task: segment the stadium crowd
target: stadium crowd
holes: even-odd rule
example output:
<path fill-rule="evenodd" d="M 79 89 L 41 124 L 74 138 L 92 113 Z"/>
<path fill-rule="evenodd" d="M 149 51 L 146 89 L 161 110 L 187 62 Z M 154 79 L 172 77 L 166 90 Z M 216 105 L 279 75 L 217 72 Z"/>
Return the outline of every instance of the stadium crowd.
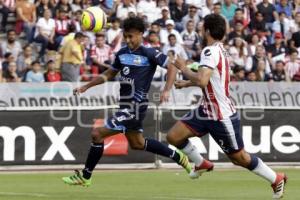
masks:
<path fill-rule="evenodd" d="M 202 27 L 203 19 L 207 14 L 214 13 L 222 15 L 227 20 L 227 36 L 224 40 L 224 44 L 231 57 L 231 81 L 300 81 L 300 0 L 246 0 L 242 1 L 234 0 L 123 0 L 114 0 L 112 8 L 108 9 L 101 0 L 35 0 L 0 0 L 0 12 L 2 37 L 0 37 L 0 82 L 24 82 L 87 81 L 109 68 L 114 59 L 114 55 L 123 46 L 122 29 L 122 22 L 126 17 L 135 16 L 142 18 L 147 26 L 147 30 L 144 35 L 144 45 L 158 49 L 172 58 L 176 54 L 184 58 L 191 68 L 197 70 L 201 50 L 205 44 L 202 38 Z M 82 10 L 90 6 L 100 6 L 106 11 L 109 23 L 106 29 L 96 34 L 82 30 L 80 23 Z M 165 70 L 158 67 L 155 76 L 155 80 L 163 80 L 165 75 Z M 66 70 L 72 70 L 72 76 L 66 74 Z"/>

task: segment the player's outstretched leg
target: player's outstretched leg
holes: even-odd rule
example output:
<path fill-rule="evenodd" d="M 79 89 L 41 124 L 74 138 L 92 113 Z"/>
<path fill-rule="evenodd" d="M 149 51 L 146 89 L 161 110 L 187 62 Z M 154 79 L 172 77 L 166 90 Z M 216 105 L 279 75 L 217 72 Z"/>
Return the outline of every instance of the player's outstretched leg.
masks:
<path fill-rule="evenodd" d="M 178 150 L 174 150 L 170 148 L 166 145 L 154 139 L 148 138 L 144 138 L 141 133 L 137 132 L 129 132 L 131 133 L 126 133 L 126 136 L 132 149 L 139 150 L 143 150 L 156 154 L 173 159 L 177 164 L 182 166 L 187 172 L 188 173 L 190 173 L 192 169 L 187 156 L 185 154 Z"/>
<path fill-rule="evenodd" d="M 259 176 L 270 182 L 273 190 L 273 199 L 278 199 L 282 198 L 287 180 L 287 176 L 283 173 L 277 173 L 274 171 L 268 166 L 259 158 L 254 155 L 251 155 L 247 153 L 243 148 L 242 150 L 236 153 L 230 154 L 228 156 L 234 164 L 247 168 L 249 170 Z"/>
<path fill-rule="evenodd" d="M 92 173 L 99 160 L 100 160 L 103 154 L 104 146 L 104 139 L 105 137 L 113 135 L 119 133 L 119 131 L 116 131 L 112 130 L 102 127 L 98 128 L 95 128 L 92 132 L 92 141 L 84 169 L 81 172 L 77 170 L 76 169 L 74 174 L 70 176 L 64 177 L 62 179 L 66 184 L 73 185 L 90 186 L 91 184 L 91 179 Z"/>
<path fill-rule="evenodd" d="M 200 152 L 187 138 L 195 136 L 190 129 L 187 128 L 186 125 L 179 121 L 171 128 L 167 136 L 167 139 L 169 143 L 175 146 L 188 156 L 188 158 L 194 162 L 195 166 L 194 168 L 189 175 L 190 175 L 190 178 L 194 179 L 199 177 L 200 176 L 205 172 L 212 171 L 214 167 L 213 163 L 205 159 L 201 156 Z"/>

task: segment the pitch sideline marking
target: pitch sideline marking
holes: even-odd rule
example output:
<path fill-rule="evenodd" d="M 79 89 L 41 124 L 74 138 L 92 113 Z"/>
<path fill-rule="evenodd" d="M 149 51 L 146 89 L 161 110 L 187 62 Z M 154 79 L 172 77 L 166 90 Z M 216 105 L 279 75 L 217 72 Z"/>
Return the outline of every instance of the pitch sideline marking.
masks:
<path fill-rule="evenodd" d="M 39 193 L 25 193 L 9 192 L 0 192 L 0 195 L 15 196 L 24 196 L 39 197 L 48 197 L 50 196 L 45 194 Z"/>

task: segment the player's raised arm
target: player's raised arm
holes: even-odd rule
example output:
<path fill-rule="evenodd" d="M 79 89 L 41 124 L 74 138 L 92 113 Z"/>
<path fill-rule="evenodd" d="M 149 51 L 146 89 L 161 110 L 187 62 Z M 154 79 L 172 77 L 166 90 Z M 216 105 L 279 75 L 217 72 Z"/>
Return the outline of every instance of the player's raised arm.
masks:
<path fill-rule="evenodd" d="M 181 70 L 181 71 L 184 76 L 190 80 L 190 82 L 186 82 L 183 86 L 185 87 L 192 86 L 198 86 L 202 88 L 205 88 L 207 85 L 209 81 L 213 71 L 213 69 L 209 67 L 205 66 L 201 66 L 198 70 L 198 72 L 194 72 L 186 66 L 185 60 L 181 59 L 183 58 L 178 57 L 175 61 L 175 63 L 174 63 L 177 69 Z"/>
<path fill-rule="evenodd" d="M 171 90 L 174 83 L 176 79 L 177 71 L 178 71 L 176 67 L 169 61 L 167 65 L 167 73 L 166 82 L 160 98 L 161 103 L 163 102 L 167 102 L 169 98 L 170 90 Z"/>
<path fill-rule="evenodd" d="M 118 73 L 118 71 L 111 69 L 107 69 L 105 72 L 95 79 L 94 79 L 88 83 L 80 87 L 74 89 L 73 92 L 74 95 L 79 94 L 84 92 L 88 89 L 94 86 L 105 83 L 105 82 L 113 79 Z"/>

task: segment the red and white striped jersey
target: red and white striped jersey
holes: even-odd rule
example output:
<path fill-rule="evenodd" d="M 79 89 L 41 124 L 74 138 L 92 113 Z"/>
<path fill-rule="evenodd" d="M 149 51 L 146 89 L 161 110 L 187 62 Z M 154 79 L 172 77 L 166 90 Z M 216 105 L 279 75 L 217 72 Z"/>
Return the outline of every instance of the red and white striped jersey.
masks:
<path fill-rule="evenodd" d="M 220 120 L 228 118 L 236 112 L 236 111 L 230 99 L 229 91 L 230 73 L 229 56 L 228 52 L 224 49 L 223 44 L 218 42 L 204 48 L 201 54 L 200 67 L 207 67 L 213 69 L 213 72 L 210 78 L 208 85 L 202 90 L 203 94 L 202 105 L 204 109 L 204 112 L 208 115 L 209 119 Z"/>

